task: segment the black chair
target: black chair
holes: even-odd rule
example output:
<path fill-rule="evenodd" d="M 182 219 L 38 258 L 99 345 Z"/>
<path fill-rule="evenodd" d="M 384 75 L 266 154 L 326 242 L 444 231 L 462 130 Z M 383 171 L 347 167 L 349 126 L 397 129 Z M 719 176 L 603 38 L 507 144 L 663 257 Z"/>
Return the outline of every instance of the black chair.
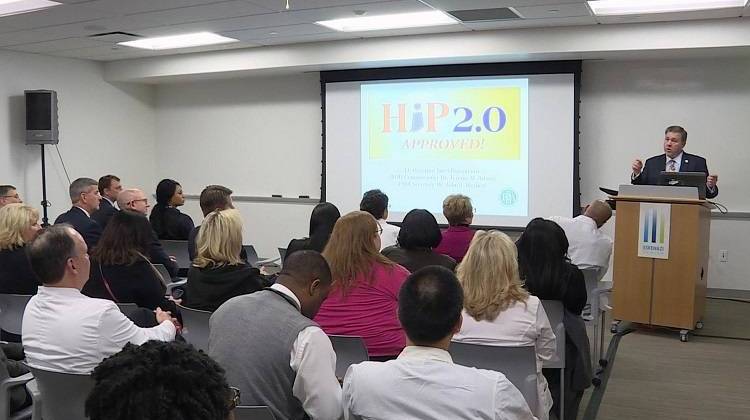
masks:
<path fill-rule="evenodd" d="M 275 420 L 275 417 L 271 411 L 268 406 L 239 406 L 235 408 L 234 413 L 235 420 Z"/>
<path fill-rule="evenodd" d="M 332 346 L 336 354 L 336 368 L 335 373 L 338 378 L 343 378 L 349 366 L 358 363 L 369 360 L 367 349 L 363 339 L 361 337 L 355 336 L 329 335 Z"/>
<path fill-rule="evenodd" d="M 208 351 L 209 331 L 209 320 L 212 312 L 194 309 L 179 305 L 176 305 L 179 307 L 183 323 L 182 335 L 185 340 L 197 348 L 206 352 Z"/>
<path fill-rule="evenodd" d="M 177 264 L 180 270 L 180 275 L 183 277 L 191 265 L 192 262 L 189 256 L 187 241 L 165 240 L 160 241 L 165 252 L 169 256 L 174 256 Z"/>
<path fill-rule="evenodd" d="M 0 294 L 0 329 L 6 332 L 13 334 L 20 335 L 23 315 L 26 306 L 32 296 L 30 295 L 6 294 Z"/>

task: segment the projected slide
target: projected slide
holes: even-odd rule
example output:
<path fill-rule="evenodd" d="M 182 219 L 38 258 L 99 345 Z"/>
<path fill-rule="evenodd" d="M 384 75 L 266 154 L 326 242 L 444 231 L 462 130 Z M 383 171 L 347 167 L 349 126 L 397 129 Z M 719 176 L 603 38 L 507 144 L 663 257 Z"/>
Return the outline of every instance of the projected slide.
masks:
<path fill-rule="evenodd" d="M 365 83 L 360 86 L 360 111 L 361 191 L 378 188 L 388 192 L 393 212 L 405 212 L 415 208 L 425 208 L 439 215 L 443 198 L 449 194 L 460 193 L 471 196 L 478 215 L 529 216 L 528 78 L 487 79 L 385 83 Z"/>

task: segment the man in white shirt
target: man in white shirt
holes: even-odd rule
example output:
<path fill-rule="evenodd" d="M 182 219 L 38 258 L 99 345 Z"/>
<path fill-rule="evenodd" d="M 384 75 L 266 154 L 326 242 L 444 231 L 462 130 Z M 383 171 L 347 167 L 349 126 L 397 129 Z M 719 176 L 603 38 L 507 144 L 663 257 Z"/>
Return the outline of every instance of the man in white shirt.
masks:
<path fill-rule="evenodd" d="M 248 295 L 238 296 L 227 301 L 214 312 L 210 320 L 209 355 L 225 369 L 228 383 L 240 389 L 243 404 L 268 406 L 277 420 L 335 420 L 341 417 L 341 389 L 335 374 L 336 357 L 329 338 L 312 320 L 327 296 L 332 282 L 330 268 L 319 252 L 306 250 L 296 252 L 288 256 L 275 284 L 269 288 Z"/>
<path fill-rule="evenodd" d="M 344 418 L 348 420 L 363 419 L 371 420 L 486 419 L 530 419 L 534 418 L 521 393 L 499 372 L 454 365 L 448 350 L 452 336 L 459 331 L 462 324 L 463 292 L 454 274 L 448 269 L 437 266 L 429 266 L 412 273 L 401 288 L 399 295 L 399 318 L 407 337 L 407 346 L 396 359 L 386 362 L 365 362 L 350 366 L 344 379 L 343 390 Z"/>
<path fill-rule="evenodd" d="M 387 223 L 389 202 L 388 196 L 379 189 L 366 191 L 360 203 L 360 210 L 368 212 L 375 218 L 378 223 L 381 241 L 381 251 L 389 246 L 396 245 L 400 228 L 396 226 Z"/>
<path fill-rule="evenodd" d="M 600 200 L 595 200 L 584 208 L 583 214 L 573 218 L 555 216 L 548 218 L 555 222 L 565 231 L 569 244 L 568 255 L 572 263 L 580 269 L 590 269 L 596 271 L 596 280 L 600 281 L 607 272 L 612 251 L 612 239 L 601 231 L 601 227 L 612 217 L 612 210 L 608 204 Z"/>
<path fill-rule="evenodd" d="M 156 315 L 158 326 L 151 328 L 140 328 L 122 314 L 116 304 L 109 300 L 90 298 L 81 294 L 80 291 L 89 278 L 90 264 L 86 245 L 81 235 L 68 225 L 62 224 L 46 228 L 27 248 L 33 270 L 42 283 L 37 294 L 31 298 L 24 311 L 22 326 L 22 340 L 28 366 L 50 371 L 77 374 L 88 374 L 105 358 L 118 352 L 128 343 L 139 345 L 149 340 L 171 341 L 175 338 L 176 330 L 174 322 L 170 314 L 157 308 Z"/>

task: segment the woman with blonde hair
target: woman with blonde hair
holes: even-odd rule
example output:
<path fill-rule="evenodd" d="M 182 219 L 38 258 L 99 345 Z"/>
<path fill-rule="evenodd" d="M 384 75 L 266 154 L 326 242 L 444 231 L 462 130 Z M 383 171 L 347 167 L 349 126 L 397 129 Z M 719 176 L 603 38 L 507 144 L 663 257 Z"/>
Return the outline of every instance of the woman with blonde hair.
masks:
<path fill-rule="evenodd" d="M 408 270 L 388 259 L 379 253 L 381 244 L 380 240 L 381 228 L 372 215 L 362 211 L 354 211 L 338 219 L 323 254 L 331 269 L 333 284 L 329 295 L 320 308 L 315 320 L 327 334 L 359 336 L 364 340 L 371 360 L 388 360 L 396 357 L 405 346 L 405 337 L 397 315 L 399 289 L 409 275 Z"/>
<path fill-rule="evenodd" d="M 460 332 L 454 336 L 453 341 L 475 344 L 512 347 L 534 345 L 536 349 L 537 361 L 538 407 L 530 407 L 538 419 L 548 419 L 552 401 L 546 380 L 542 373 L 542 362 L 551 358 L 555 352 L 555 337 L 544 309 L 539 299 L 531 295 L 524 289 L 519 276 L 516 246 L 507 235 L 498 231 L 477 231 L 464 259 L 457 269 L 457 276 L 464 290 L 464 309 L 463 322 Z"/>
<path fill-rule="evenodd" d="M 13 203 L 0 207 L 0 294 L 20 294 L 29 295 L 36 294 L 38 288 L 41 284 L 33 272 L 25 251 L 25 246 L 37 236 L 41 228 L 39 224 L 39 214 L 37 210 L 27 205 L 20 203 Z"/>
<path fill-rule="evenodd" d="M 235 209 L 214 210 L 207 215 L 202 224 L 196 240 L 197 254 L 188 273 L 188 281 L 184 298 L 184 304 L 190 308 L 213 311 L 230 298 L 241 295 L 252 293 L 262 288 L 262 278 L 259 270 L 241 260 L 240 255 L 242 248 L 242 234 L 243 226 L 239 211 Z"/>

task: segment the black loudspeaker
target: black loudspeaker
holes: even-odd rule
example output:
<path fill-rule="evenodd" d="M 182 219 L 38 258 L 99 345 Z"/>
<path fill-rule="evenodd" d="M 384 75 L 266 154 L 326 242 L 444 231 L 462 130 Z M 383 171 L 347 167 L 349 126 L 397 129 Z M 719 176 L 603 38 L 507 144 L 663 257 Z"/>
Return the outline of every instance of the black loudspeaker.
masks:
<path fill-rule="evenodd" d="M 59 142 L 58 121 L 57 92 L 50 90 L 25 90 L 26 113 L 26 144 L 32 145 L 39 144 L 56 144 Z"/>

